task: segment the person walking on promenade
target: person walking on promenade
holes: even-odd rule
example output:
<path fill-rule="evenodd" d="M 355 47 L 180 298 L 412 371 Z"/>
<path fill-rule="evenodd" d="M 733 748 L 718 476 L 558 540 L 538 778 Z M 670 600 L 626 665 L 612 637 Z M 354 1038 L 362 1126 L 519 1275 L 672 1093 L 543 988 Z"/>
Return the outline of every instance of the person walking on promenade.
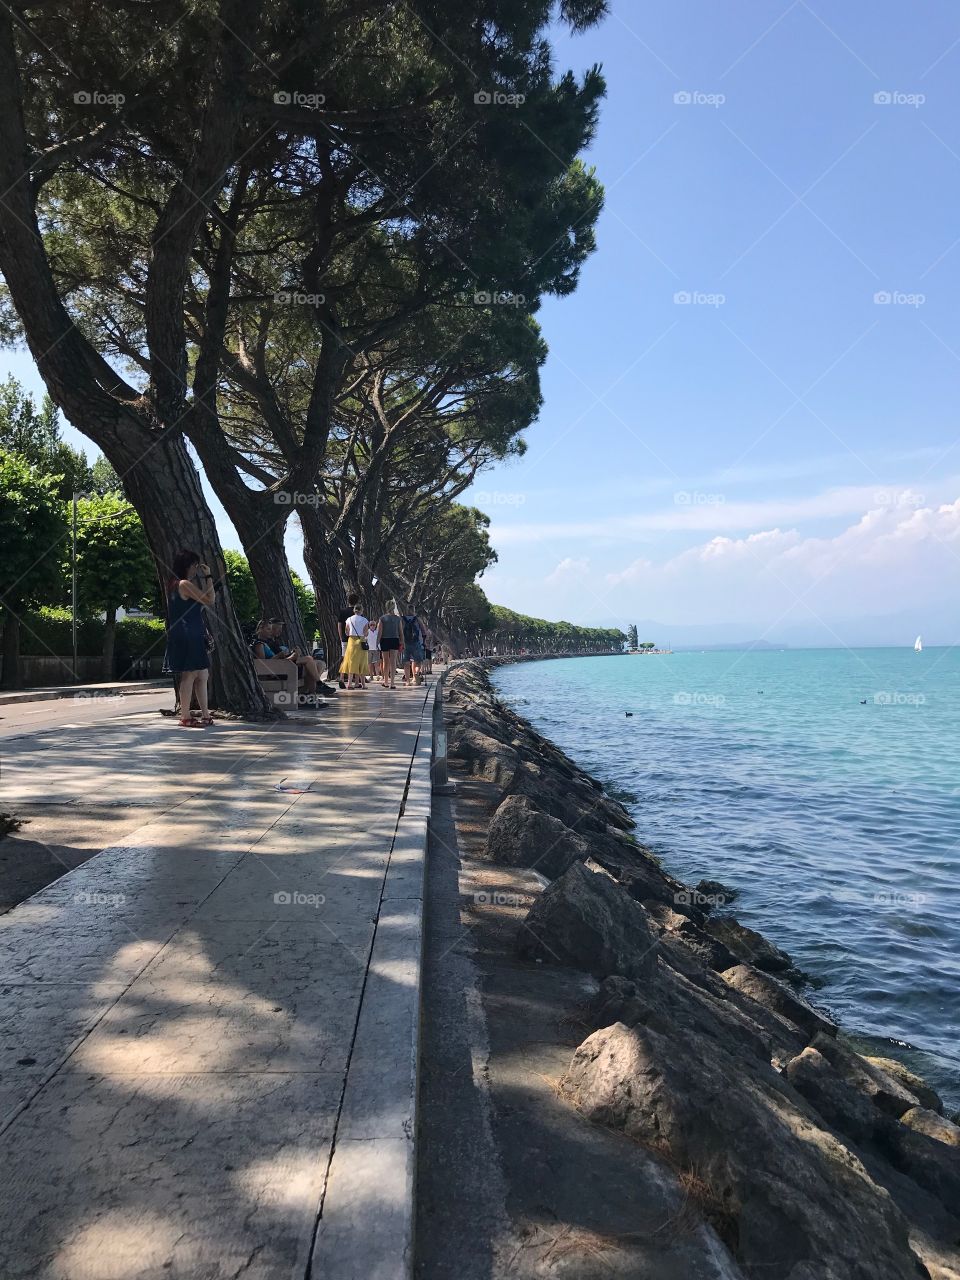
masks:
<path fill-rule="evenodd" d="M 209 566 L 200 560 L 198 552 L 183 550 L 174 557 L 167 599 L 168 629 L 165 667 L 178 675 L 180 726 L 186 728 L 199 728 L 213 723 L 208 704 L 209 658 L 203 608 L 214 605 L 215 591 Z M 191 709 L 194 693 L 200 710 L 199 720 L 193 717 Z"/>
<path fill-rule="evenodd" d="M 432 662 L 434 638 L 429 624 L 424 624 L 422 629 L 423 633 L 424 659 L 422 670 L 424 674 L 432 674 Z"/>
<path fill-rule="evenodd" d="M 370 627 L 370 621 L 361 613 L 361 607 L 358 602 L 354 607 L 351 615 L 344 624 L 346 638 L 346 649 L 341 666 L 341 672 L 346 678 L 346 689 L 355 688 L 365 692 L 365 683 L 369 668 L 366 636 Z"/>
<path fill-rule="evenodd" d="M 341 665 L 339 683 L 339 688 L 347 688 L 342 667 L 342 660 L 346 656 L 347 644 L 346 624 L 353 614 L 355 606 L 359 603 L 359 596 L 354 593 L 348 596 L 348 607 L 338 613 L 338 631 L 341 647 Z"/>
<path fill-rule="evenodd" d="M 410 606 L 410 611 L 402 616 L 402 626 L 405 676 L 407 685 L 422 684 L 421 666 L 424 660 L 423 629 L 414 609 Z"/>
<path fill-rule="evenodd" d="M 371 620 L 367 634 L 368 654 L 370 673 L 372 679 L 381 679 L 381 670 L 382 666 L 379 639 L 379 621 Z"/>
<path fill-rule="evenodd" d="M 378 623 L 378 639 L 381 658 L 383 688 L 394 691 L 397 662 L 401 640 L 401 620 L 395 606 L 393 610 L 382 615 Z"/>

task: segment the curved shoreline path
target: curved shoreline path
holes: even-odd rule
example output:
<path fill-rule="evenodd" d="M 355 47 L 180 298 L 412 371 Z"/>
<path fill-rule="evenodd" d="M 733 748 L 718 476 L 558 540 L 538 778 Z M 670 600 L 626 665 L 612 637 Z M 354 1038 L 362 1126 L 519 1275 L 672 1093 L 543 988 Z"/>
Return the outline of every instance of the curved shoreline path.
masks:
<path fill-rule="evenodd" d="M 429 816 L 433 681 L 421 688 L 338 696 L 322 710 L 271 726 L 221 722 L 200 737 L 129 702 L 127 715 L 14 734 L 4 725 L 0 806 L 24 815 L 69 816 L 91 806 L 143 813 L 122 837 L 0 918 L 0 1272 L 5 1280 L 191 1280 L 403 1277 L 410 1268 L 424 854 Z"/>

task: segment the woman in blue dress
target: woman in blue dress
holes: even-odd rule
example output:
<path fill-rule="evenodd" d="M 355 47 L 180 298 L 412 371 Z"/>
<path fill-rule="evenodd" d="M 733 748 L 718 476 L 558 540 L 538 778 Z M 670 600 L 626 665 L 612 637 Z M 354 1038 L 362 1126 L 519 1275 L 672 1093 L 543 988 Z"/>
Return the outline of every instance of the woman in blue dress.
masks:
<path fill-rule="evenodd" d="M 173 575 L 168 584 L 168 628 L 166 666 L 178 676 L 181 727 L 199 728 L 213 723 L 208 704 L 208 666 L 207 634 L 203 616 L 203 606 L 212 606 L 215 599 L 213 579 L 208 565 L 200 561 L 199 553 L 183 550 L 173 560 Z M 200 718 L 196 719 L 190 714 L 194 693 L 200 710 Z"/>

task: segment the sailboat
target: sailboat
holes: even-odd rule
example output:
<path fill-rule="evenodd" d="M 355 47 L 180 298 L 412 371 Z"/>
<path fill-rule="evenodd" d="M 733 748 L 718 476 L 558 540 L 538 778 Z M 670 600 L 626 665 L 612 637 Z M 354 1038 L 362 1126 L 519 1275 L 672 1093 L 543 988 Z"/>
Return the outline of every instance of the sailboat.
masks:
<path fill-rule="evenodd" d="M 918 653 L 922 652 L 922 642 L 921 635 L 917 635 L 914 645 L 914 651 Z"/>

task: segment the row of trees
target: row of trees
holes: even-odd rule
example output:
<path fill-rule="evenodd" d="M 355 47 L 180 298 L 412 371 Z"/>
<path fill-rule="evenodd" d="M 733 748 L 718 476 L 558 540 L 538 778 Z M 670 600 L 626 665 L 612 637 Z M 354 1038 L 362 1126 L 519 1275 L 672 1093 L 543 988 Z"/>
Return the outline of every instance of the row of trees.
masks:
<path fill-rule="evenodd" d="M 450 632 L 468 647 L 474 650 L 495 648 L 501 654 L 524 652 L 578 654 L 621 651 L 626 635 L 617 628 L 583 627 L 563 621 L 554 622 L 521 614 L 502 606 L 489 604 L 485 599 L 477 602 L 468 619 L 451 617 L 448 624 Z"/>
<path fill-rule="evenodd" d="M 416 603 L 437 625 L 469 605 L 469 586 L 492 559 L 483 514 L 455 502 L 484 465 L 522 451 L 521 431 L 538 416 L 544 346 L 535 317 L 544 296 L 570 293 L 592 244 L 603 191 L 578 156 L 592 138 L 604 83 L 596 67 L 580 78 L 555 71 L 546 32 L 556 18 L 578 31 L 600 20 L 604 0 L 370 0 L 366 3 L 226 0 L 198 6 L 187 0 L 91 6 L 66 2 L 0 13 L 0 263 L 9 293 L 0 321 L 8 339 L 26 341 L 55 404 L 100 448 L 122 480 L 162 574 L 182 546 L 200 550 L 217 575 L 215 696 L 238 712 L 267 711 L 237 625 L 227 565 L 198 477 L 197 462 L 239 533 L 263 612 L 295 620 L 299 612 L 284 550 L 285 526 L 296 512 L 328 654 L 337 652 L 335 620 L 350 587 L 372 603 L 387 595 Z"/>
<path fill-rule="evenodd" d="M 78 600 L 84 613 L 104 613 L 103 672 L 112 674 L 117 609 L 154 600 L 155 566 L 138 516 L 124 496 L 117 476 L 103 457 L 91 467 L 84 454 L 66 444 L 60 436 L 57 408 L 47 396 L 39 408 L 12 377 L 0 385 L 0 544 L 0 598 L 3 604 L 3 685 L 10 688 L 19 685 L 19 658 L 23 617 L 28 608 L 44 605 L 64 605 L 71 601 L 74 566 Z"/>
<path fill-rule="evenodd" d="M 90 465 L 84 454 L 62 441 L 56 408 L 46 396 L 39 407 L 12 376 L 0 384 L 0 546 L 0 598 L 7 602 L 0 618 L 3 634 L 3 687 L 16 688 L 19 682 L 19 653 L 24 639 L 33 652 L 45 649 L 41 636 L 22 635 L 28 610 L 71 604 L 75 567 L 77 614 L 82 623 L 102 614 L 103 630 L 101 661 L 103 678 L 113 676 L 118 609 L 131 607 L 162 612 L 163 606 L 155 565 L 139 516 L 123 494 L 120 480 L 104 457 Z M 238 551 L 224 550 L 226 577 L 242 628 L 249 632 L 261 612 L 256 587 L 248 562 Z M 291 586 L 297 602 L 297 622 L 311 638 L 318 628 L 313 592 L 291 571 Z"/>

